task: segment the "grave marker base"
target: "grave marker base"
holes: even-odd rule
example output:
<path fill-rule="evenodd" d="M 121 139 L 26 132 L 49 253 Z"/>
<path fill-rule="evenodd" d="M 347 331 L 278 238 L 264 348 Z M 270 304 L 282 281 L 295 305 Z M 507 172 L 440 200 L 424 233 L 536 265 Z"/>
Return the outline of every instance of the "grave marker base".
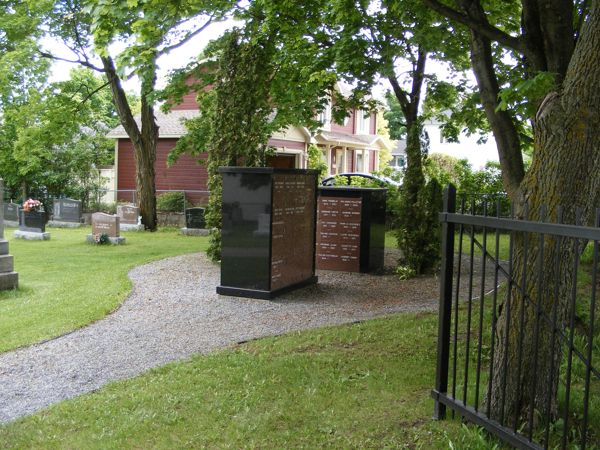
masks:
<path fill-rule="evenodd" d="M 78 228 L 82 226 L 82 223 L 78 222 L 59 221 L 55 220 L 52 220 L 47 223 L 47 226 L 57 228 Z"/>
<path fill-rule="evenodd" d="M 318 279 L 317 275 L 295 284 L 287 286 L 277 290 L 271 291 L 251 289 L 222 286 L 217 286 L 216 292 L 221 295 L 226 295 L 238 297 L 242 297 L 269 300 L 286 293 L 307 286 L 318 283 Z"/>
<path fill-rule="evenodd" d="M 50 232 L 35 232 L 29 231 L 17 230 L 13 232 L 13 237 L 17 239 L 34 240 L 50 240 Z"/>
<path fill-rule="evenodd" d="M 211 231 L 207 229 L 191 228 L 183 227 L 185 228 L 181 228 L 181 232 L 183 235 L 190 236 L 208 236 L 210 232 Z"/>
<path fill-rule="evenodd" d="M 120 223 L 120 230 L 123 231 L 143 231 L 144 227 L 142 224 L 128 224 Z"/>
<path fill-rule="evenodd" d="M 125 243 L 126 239 L 123 237 L 109 237 L 109 242 L 114 245 L 120 245 Z M 86 237 L 86 241 L 89 243 L 95 243 L 94 239 L 93 234 L 88 234 Z"/>

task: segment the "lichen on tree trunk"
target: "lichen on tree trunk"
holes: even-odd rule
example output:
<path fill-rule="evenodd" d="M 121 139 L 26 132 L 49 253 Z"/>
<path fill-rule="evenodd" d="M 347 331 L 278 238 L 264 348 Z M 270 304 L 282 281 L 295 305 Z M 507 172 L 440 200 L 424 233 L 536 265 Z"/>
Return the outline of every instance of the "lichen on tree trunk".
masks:
<path fill-rule="evenodd" d="M 526 204 L 531 218 L 539 219 L 543 206 L 547 209 L 548 217 L 556 219 L 559 206 L 564 206 L 564 223 L 575 223 L 576 208 L 580 210 L 582 224 L 593 225 L 593 216 L 600 197 L 600 58 L 600 2 L 594 1 L 588 20 L 585 24 L 560 89 L 547 95 L 539 108 L 535 119 L 534 154 L 532 165 L 520 186 L 518 215 L 523 216 Z M 585 247 L 572 240 L 563 242 L 561 249 L 556 249 L 553 242 L 548 242 L 542 259 L 536 244 L 527 243 L 521 235 L 516 239 L 513 262 L 516 286 L 510 286 L 498 318 L 498 335 L 499 350 L 495 355 L 493 388 L 488 394 L 493 418 L 501 419 L 504 404 L 504 416 L 518 420 L 528 414 L 530 405 L 543 412 L 550 398 L 551 413 L 557 412 L 557 383 L 560 365 L 561 348 L 547 323 L 540 327 L 537 342 L 535 338 L 535 308 L 528 302 L 519 287 L 526 276 L 525 291 L 530 298 L 540 302 L 541 311 L 551 317 L 556 314 L 559 331 L 565 331 L 571 311 L 572 286 L 576 281 L 573 262 L 576 254 Z M 543 271 L 541 283 L 534 279 L 538 263 Z M 559 302 L 554 306 L 555 287 Z M 506 380 L 506 390 L 501 388 L 502 380 Z"/>

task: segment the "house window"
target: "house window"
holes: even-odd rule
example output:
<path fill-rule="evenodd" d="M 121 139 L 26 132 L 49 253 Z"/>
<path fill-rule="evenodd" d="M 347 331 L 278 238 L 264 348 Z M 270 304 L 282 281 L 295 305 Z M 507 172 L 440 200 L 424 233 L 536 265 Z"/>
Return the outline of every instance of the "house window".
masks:
<path fill-rule="evenodd" d="M 370 113 L 367 111 L 359 110 L 356 115 L 357 119 L 357 134 L 370 134 Z"/>
<path fill-rule="evenodd" d="M 343 173 L 345 170 L 345 165 L 344 150 L 339 148 L 335 150 L 335 172 L 336 174 Z"/>
<path fill-rule="evenodd" d="M 402 155 L 395 155 L 389 165 L 393 168 L 404 168 L 405 166 L 405 157 Z"/>
<path fill-rule="evenodd" d="M 364 159 L 363 152 L 357 152 L 356 157 L 356 172 L 363 172 L 364 170 Z"/>
<path fill-rule="evenodd" d="M 322 129 L 326 130 L 330 130 L 331 128 L 331 113 L 332 115 L 331 103 L 329 99 L 328 101 L 324 109 L 324 110 L 319 113 L 318 120 L 322 125 Z"/>

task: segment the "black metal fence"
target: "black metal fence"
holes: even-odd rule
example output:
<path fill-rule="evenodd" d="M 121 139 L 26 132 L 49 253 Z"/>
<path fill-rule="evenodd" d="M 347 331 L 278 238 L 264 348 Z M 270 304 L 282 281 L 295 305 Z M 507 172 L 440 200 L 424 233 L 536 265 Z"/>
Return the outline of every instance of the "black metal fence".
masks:
<path fill-rule="evenodd" d="M 516 448 L 600 448 L 600 330 L 596 318 L 600 312 L 597 300 L 600 229 L 600 211 L 596 211 L 595 227 L 580 226 L 581 211 L 576 211 L 576 225 L 563 224 L 560 209 L 555 224 L 547 221 L 542 208 L 541 221 L 528 220 L 526 207 L 523 219 L 516 219 L 513 212 L 504 218 L 501 203 L 479 199 L 479 207 L 463 198 L 456 213 L 456 193 L 452 185 L 446 191 L 441 219 L 443 227 L 437 371 L 435 389 L 431 392 L 435 402 L 435 419 L 445 419 L 446 409 L 480 426 Z M 516 398 L 516 408 L 509 407 L 509 398 Z"/>

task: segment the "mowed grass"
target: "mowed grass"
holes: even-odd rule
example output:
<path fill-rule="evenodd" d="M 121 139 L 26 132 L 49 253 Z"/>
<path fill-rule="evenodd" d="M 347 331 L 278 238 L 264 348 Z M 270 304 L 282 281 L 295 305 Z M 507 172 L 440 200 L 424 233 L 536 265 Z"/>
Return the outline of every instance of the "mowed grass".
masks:
<path fill-rule="evenodd" d="M 182 236 L 176 228 L 153 233 L 145 232 L 122 232 L 127 244 L 119 246 L 107 245 L 99 246 L 86 243 L 86 235 L 92 232 L 89 226 L 78 229 L 47 228 L 52 238 L 48 241 L 29 241 L 12 239 L 14 229 L 5 229 L 5 236 L 10 242 L 9 252 L 14 256 L 14 266 L 19 275 L 19 290 L 0 292 L 0 353 L 61 335 L 100 319 L 118 307 L 130 292 L 132 285 L 126 274 L 131 268 L 155 260 L 180 254 L 203 251 L 207 244 L 207 238 Z"/>
<path fill-rule="evenodd" d="M 436 314 L 404 314 L 351 325 L 313 330 L 254 341 L 205 356 L 197 356 L 185 362 L 170 364 L 133 379 L 110 384 L 96 392 L 63 402 L 31 416 L 0 427 L 0 448 L 87 448 L 110 449 L 133 448 L 412 448 L 492 448 L 496 442 L 488 440 L 479 429 L 462 427 L 459 420 L 432 421 L 433 405 L 429 394 L 434 382 L 437 323 Z"/>

